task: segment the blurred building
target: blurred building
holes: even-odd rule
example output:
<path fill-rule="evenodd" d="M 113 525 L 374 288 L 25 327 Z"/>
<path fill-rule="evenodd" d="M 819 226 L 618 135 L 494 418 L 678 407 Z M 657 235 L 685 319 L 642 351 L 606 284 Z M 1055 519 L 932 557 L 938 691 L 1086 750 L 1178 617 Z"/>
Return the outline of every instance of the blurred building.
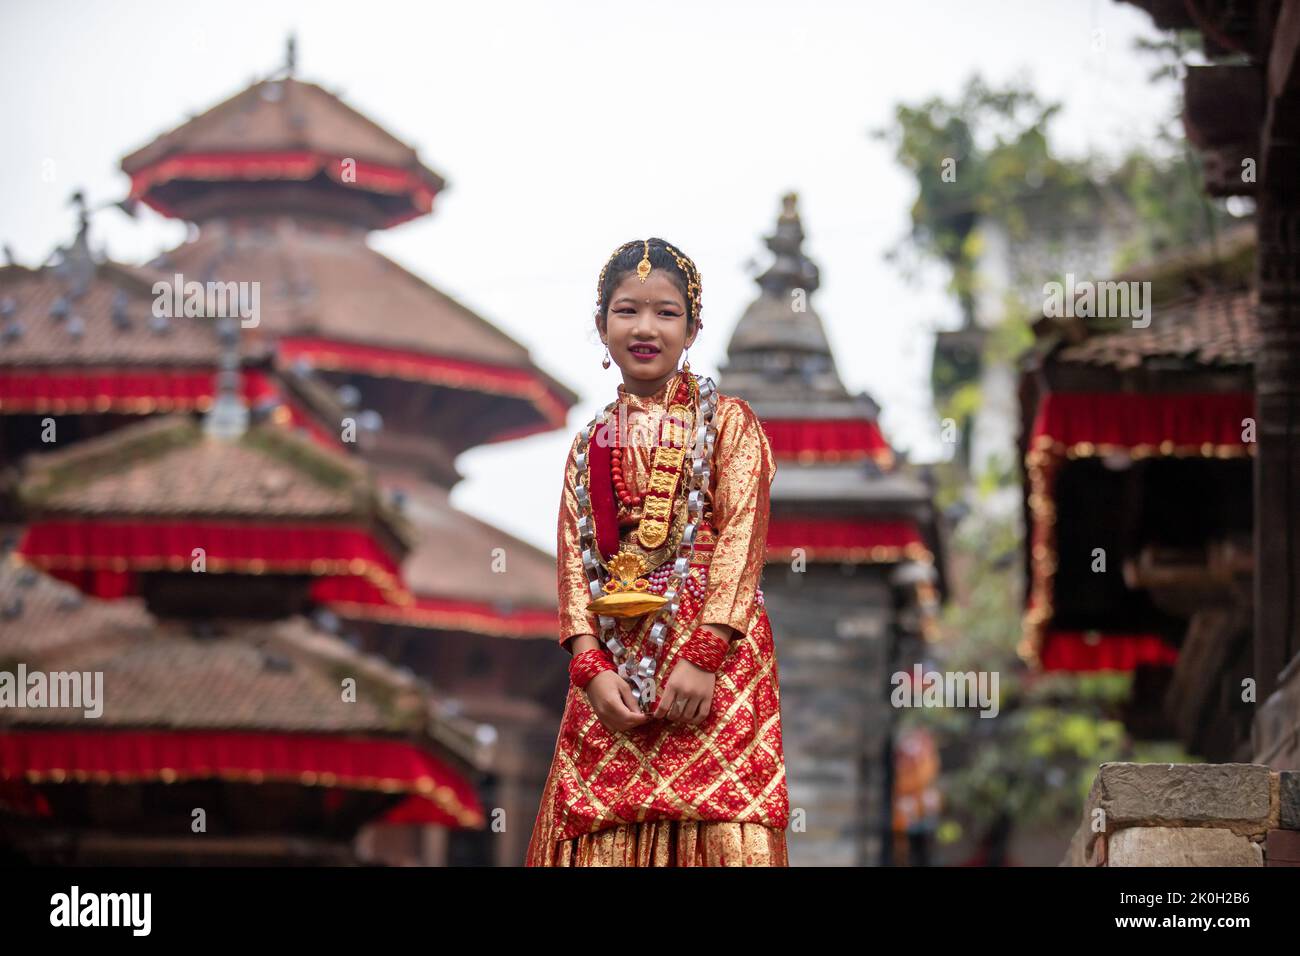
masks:
<path fill-rule="evenodd" d="M 1038 318 L 1036 346 L 1023 358 L 1021 384 L 1026 534 L 1027 606 L 1022 656 L 1045 671 L 1132 673 L 1133 687 L 1124 722 L 1136 737 L 1150 739 L 1178 738 L 1189 751 L 1210 760 L 1249 762 L 1253 703 L 1243 699 L 1243 681 L 1252 677 L 1252 463 L 1255 453 L 1253 381 L 1259 346 L 1252 276 L 1255 252 L 1254 227 L 1245 226 L 1211 246 L 1178 253 L 1120 276 L 1117 282 L 1151 282 L 1151 322 L 1138 328 L 1130 318 Z"/>
<path fill-rule="evenodd" d="M 1 711 L 0 768 L 9 822 L 41 819 L 55 842 L 102 836 L 95 860 L 129 859 L 180 817 L 144 814 L 158 800 L 215 807 L 232 838 L 247 836 L 265 802 L 257 861 L 357 858 L 417 863 L 518 863 L 550 753 L 533 738 L 547 693 L 568 680 L 554 653 L 554 558 L 450 507 L 456 456 L 467 448 L 561 427 L 577 396 L 534 366 L 526 350 L 472 311 L 370 248 L 367 233 L 427 214 L 446 183 L 412 149 L 320 87 L 294 77 L 292 49 L 286 66 L 123 159 L 134 201 L 195 224 L 190 240 L 142 268 L 112 263 L 92 252 L 85 208 L 78 236 L 46 266 L 0 268 L 0 456 L 8 467 L 0 484 L 0 516 L 22 569 L 6 569 L 0 662 L 105 672 L 103 720 L 65 720 L 67 713 Z M 80 739 L 110 730 L 138 735 L 141 766 L 105 766 L 110 751 Z M 34 630 L 63 613 L 94 619 L 76 640 L 33 639 Z M 331 845 L 319 855 L 271 837 L 291 818 Z M 252 746 L 236 764 L 223 738 L 252 731 L 284 737 Z M 340 765 L 289 766 L 309 736 Z M 357 701 L 339 704 L 337 687 L 348 676 L 356 680 Z M 202 802 L 180 783 L 206 780 Z M 165 852 L 202 854 L 183 839 Z M 190 282 L 205 290 L 189 309 Z M 54 591 L 48 575 L 77 587 Z"/>
<path fill-rule="evenodd" d="M 1101 765 L 1064 863 L 1079 866 L 1295 866 L 1300 838 L 1300 671 L 1300 505 L 1295 494 L 1300 464 L 1300 167 L 1296 103 L 1300 90 L 1300 2 L 1183 4 L 1129 0 L 1149 13 L 1158 28 L 1198 31 L 1205 65 L 1188 68 L 1184 81 L 1183 128 L 1199 155 L 1208 194 L 1252 199 L 1255 217 L 1243 236 L 1227 237 L 1174 263 L 1158 263 L 1148 276 L 1160 304 L 1147 327 L 1102 328 L 1095 321 L 1072 322 L 1053 332 L 1032 362 L 1038 372 L 1026 395 L 1026 468 L 1032 484 L 1028 505 L 1037 525 L 1026 556 L 1034 592 L 1026 615 L 1028 650 L 1042 660 L 1073 668 L 1137 669 L 1130 726 L 1140 733 L 1169 726 L 1194 752 L 1217 765 L 1110 763 Z M 1085 539 L 1108 541 L 1120 551 L 1123 580 L 1082 579 L 1079 562 Z M 1114 513 L 1080 535 L 1085 506 Z M 1067 594 L 1072 582 L 1094 599 L 1087 608 Z M 1103 833 L 1094 823 L 1099 808 L 1108 822 Z"/>
<path fill-rule="evenodd" d="M 795 865 L 871 865 L 892 860 L 894 824 L 894 708 L 890 706 L 891 676 L 923 657 L 944 583 L 942 532 L 929 485 L 894 454 L 878 428 L 878 407 L 867 394 L 850 394 L 840 378 L 822 322 L 810 301 L 819 286 L 819 268 L 802 250 L 804 234 L 793 194 L 785 196 L 774 234 L 766 240 L 774 261 L 756 280 L 761 291 L 734 329 L 718 388 L 748 401 L 765 427 L 776 462 L 763 590 L 777 643 L 786 759 L 792 811 L 791 863 Z"/>

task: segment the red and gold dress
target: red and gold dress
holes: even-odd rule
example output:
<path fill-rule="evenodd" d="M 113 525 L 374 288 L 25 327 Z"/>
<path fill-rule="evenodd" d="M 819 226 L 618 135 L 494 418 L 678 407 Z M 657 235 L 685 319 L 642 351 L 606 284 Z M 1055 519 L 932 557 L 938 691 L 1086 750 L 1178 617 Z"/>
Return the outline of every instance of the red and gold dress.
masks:
<path fill-rule="evenodd" d="M 737 631 L 717 676 L 708 717 L 695 726 L 655 718 L 630 731 L 610 734 L 596 717 L 584 692 L 570 684 L 552 763 L 526 857 L 527 866 L 785 866 L 789 807 L 781 734 L 778 675 L 772 632 L 758 585 L 764 563 L 769 513 L 769 489 L 777 467 L 758 417 L 744 400 L 720 394 L 714 417 L 716 432 L 710 481 L 711 502 L 699 527 L 689 578 L 683 582 L 677 619 L 665 640 L 656 676 L 661 693 L 686 640 L 700 623 L 728 625 Z M 569 452 L 558 524 L 559 643 L 577 634 L 599 634 L 597 619 L 586 610 L 591 598 L 580 554 L 575 480 L 578 437 Z M 639 397 L 618 389 L 630 423 L 655 434 L 680 378 L 676 374 L 653 396 Z M 640 494 L 648 487 L 654 447 L 632 444 L 623 451 L 623 477 L 630 492 Z M 637 660 L 655 615 L 619 621 L 619 637 Z M 621 541 L 636 533 L 635 523 L 618 529 Z"/>

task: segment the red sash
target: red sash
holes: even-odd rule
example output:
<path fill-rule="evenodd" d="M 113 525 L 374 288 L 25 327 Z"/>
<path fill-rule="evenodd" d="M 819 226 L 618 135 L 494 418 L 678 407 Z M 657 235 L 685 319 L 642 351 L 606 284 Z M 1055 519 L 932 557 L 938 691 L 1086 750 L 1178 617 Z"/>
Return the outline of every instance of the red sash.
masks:
<path fill-rule="evenodd" d="M 588 475 L 592 514 L 595 525 L 598 549 L 606 560 L 613 558 L 621 548 L 611 469 L 612 447 L 608 430 L 617 425 L 607 421 L 598 426 L 588 446 L 589 471 Z"/>

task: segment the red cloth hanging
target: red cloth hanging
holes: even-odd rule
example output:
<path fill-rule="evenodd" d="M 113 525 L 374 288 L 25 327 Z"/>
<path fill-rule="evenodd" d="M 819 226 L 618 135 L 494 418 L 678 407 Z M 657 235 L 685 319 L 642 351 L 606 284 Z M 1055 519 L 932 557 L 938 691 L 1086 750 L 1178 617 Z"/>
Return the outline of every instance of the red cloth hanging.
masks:
<path fill-rule="evenodd" d="M 186 570 L 192 566 L 194 549 L 202 547 L 208 572 L 309 574 L 318 577 L 360 581 L 347 595 L 349 600 L 400 603 L 409 599 L 396 561 L 366 530 L 328 525 L 243 524 L 217 521 L 90 521 L 52 520 L 34 522 L 25 531 L 17 552 L 23 560 L 72 583 L 91 596 L 112 599 L 138 592 L 138 573 L 151 571 Z"/>
<path fill-rule="evenodd" d="M 850 460 L 869 458 L 884 466 L 893 464 L 894 454 L 875 421 L 863 419 L 844 420 L 796 419 L 763 419 L 762 424 L 775 458 L 795 458 L 805 460 Z"/>
<path fill-rule="evenodd" d="M 456 828 L 481 828 L 485 813 L 472 785 L 446 762 L 408 742 L 380 738 L 258 732 L 116 730 L 112 731 L 29 731 L 0 733 L 0 781 L 24 781 L 30 784 L 81 782 L 109 784 L 143 781 L 169 783 L 183 780 L 214 779 L 255 782 L 285 781 L 307 785 L 411 794 L 422 806 L 406 806 L 405 814 Z"/>
<path fill-rule="evenodd" d="M 188 411 L 206 409 L 215 395 L 216 370 L 132 369 L 6 370 L 0 373 L 0 410 L 18 413 L 49 413 L 121 412 L 131 414 L 148 414 L 161 411 Z M 243 396 L 251 406 L 269 399 L 278 400 L 284 410 L 283 417 L 275 420 L 303 430 L 325 447 L 338 447 L 339 440 L 325 429 L 300 405 L 284 396 L 278 384 L 264 370 L 248 369 L 242 373 Z"/>
<path fill-rule="evenodd" d="M 810 559 L 817 560 L 819 555 L 829 560 L 860 560 L 867 561 L 932 560 L 932 555 L 915 523 L 905 519 L 877 519 L 861 517 L 797 517 L 773 516 L 769 524 L 767 546 L 769 559 L 785 558 L 795 548 L 804 549 Z"/>
<path fill-rule="evenodd" d="M 1178 649 L 1157 635 L 1145 633 L 1134 634 L 1083 632 L 1050 631 L 1045 635 L 1040 658 L 1043 669 L 1049 671 L 1089 672 L 1096 671 L 1131 671 L 1140 666 L 1148 665 L 1172 667 L 1177 661 Z"/>
<path fill-rule="evenodd" d="M 404 196 L 410 201 L 410 208 L 393 216 L 383 225 L 392 226 L 431 211 L 437 191 L 418 171 L 347 157 L 339 157 L 312 151 L 250 151 L 193 153 L 170 156 L 135 171 L 131 177 L 131 197 L 143 201 L 165 215 L 176 216 L 176 212 L 161 201 L 153 191 L 153 187 L 177 180 L 193 180 L 210 182 L 283 180 L 306 181 L 322 173 L 351 188 Z"/>
<path fill-rule="evenodd" d="M 1031 447 L 1038 447 L 1040 438 L 1050 439 L 1054 444 L 1070 448 L 1081 444 L 1114 446 L 1127 449 L 1148 448 L 1166 453 L 1176 450 L 1198 450 L 1203 446 L 1243 446 L 1243 419 L 1254 417 L 1254 396 L 1250 393 L 1115 393 L 1053 392 L 1042 395 L 1031 434 Z"/>
<path fill-rule="evenodd" d="M 313 337 L 283 337 L 277 343 L 277 361 L 287 367 L 301 358 L 320 368 L 430 383 L 458 389 L 476 389 L 532 402 L 545 420 L 545 424 L 513 429 L 508 433 L 492 437 L 490 441 L 500 441 L 563 426 L 567 418 L 567 405 L 533 369 L 484 363 L 438 355 L 424 354 L 409 350 Z"/>
<path fill-rule="evenodd" d="M 312 600 L 326 604 L 345 617 L 374 620 L 425 628 L 461 631 L 507 637 L 531 637 L 554 636 L 555 608 L 507 607 L 484 602 L 458 600 L 429 596 L 416 596 L 412 604 L 397 605 L 384 601 L 382 594 L 361 579 L 324 578 L 314 582 L 311 591 Z"/>

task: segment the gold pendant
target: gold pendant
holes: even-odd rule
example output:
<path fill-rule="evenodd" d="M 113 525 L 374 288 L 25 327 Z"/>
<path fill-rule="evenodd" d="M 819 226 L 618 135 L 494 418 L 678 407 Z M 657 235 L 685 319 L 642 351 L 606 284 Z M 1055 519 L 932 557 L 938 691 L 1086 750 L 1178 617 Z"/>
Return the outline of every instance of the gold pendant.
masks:
<path fill-rule="evenodd" d="M 623 618 L 639 617 L 665 604 L 665 597 L 648 591 L 649 583 L 644 576 L 648 570 L 642 558 L 626 551 L 622 551 L 608 562 L 610 577 L 603 587 L 605 594 L 589 603 L 587 610 L 593 614 Z"/>
<path fill-rule="evenodd" d="M 691 420 L 691 408 L 676 403 L 668 409 L 666 422 L 661 422 L 663 440 L 655 450 L 652 460 L 648 491 L 644 501 L 641 521 L 637 531 L 638 540 L 647 550 L 661 547 L 667 539 L 683 465 L 686 457 L 686 443 Z"/>

